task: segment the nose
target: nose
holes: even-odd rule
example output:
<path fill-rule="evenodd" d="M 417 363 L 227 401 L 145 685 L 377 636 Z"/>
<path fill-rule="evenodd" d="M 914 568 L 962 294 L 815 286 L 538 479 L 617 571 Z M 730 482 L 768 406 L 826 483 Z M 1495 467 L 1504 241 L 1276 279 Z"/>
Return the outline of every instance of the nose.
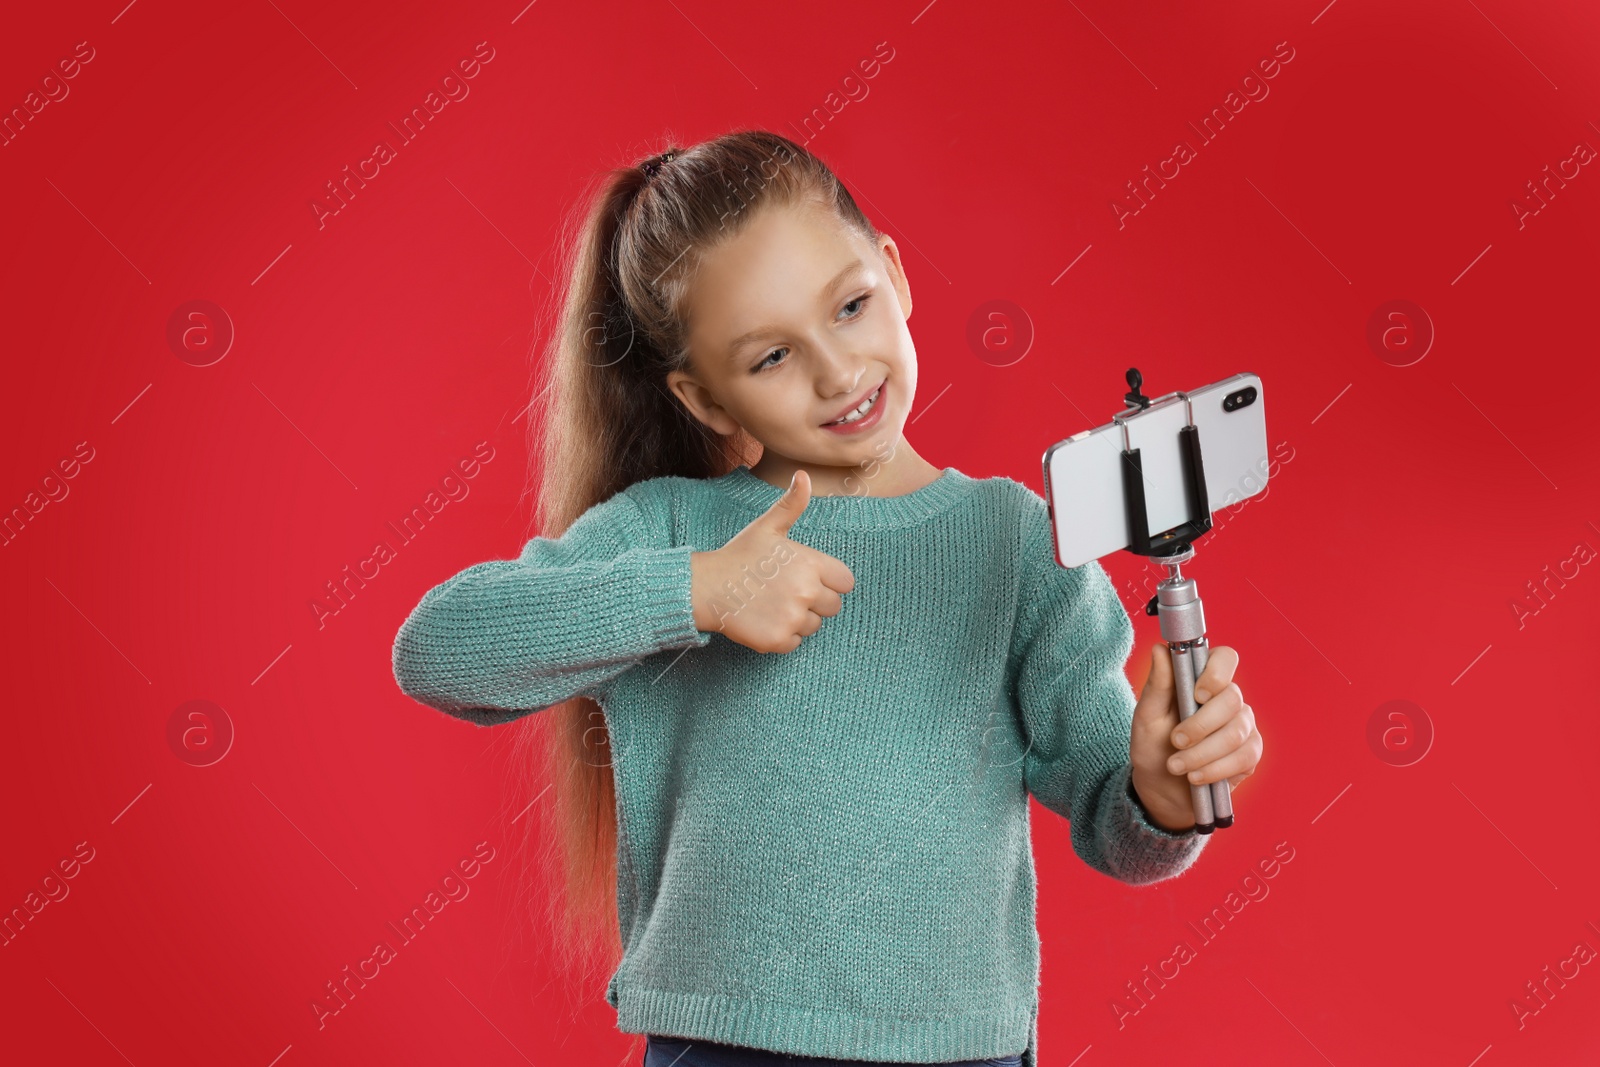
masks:
<path fill-rule="evenodd" d="M 823 346 L 819 351 L 817 366 L 817 391 L 823 398 L 846 397 L 852 396 L 864 376 L 866 369 L 865 364 L 850 354 L 830 346 Z"/>

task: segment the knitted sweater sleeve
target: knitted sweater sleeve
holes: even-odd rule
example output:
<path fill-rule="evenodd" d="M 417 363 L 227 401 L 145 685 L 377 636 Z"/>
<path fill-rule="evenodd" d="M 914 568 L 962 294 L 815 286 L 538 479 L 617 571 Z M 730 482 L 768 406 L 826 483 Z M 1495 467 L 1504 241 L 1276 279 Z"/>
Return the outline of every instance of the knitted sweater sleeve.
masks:
<path fill-rule="evenodd" d="M 534 537 L 515 560 L 492 560 L 471 566 L 428 591 L 400 627 L 392 647 L 393 674 L 402 692 L 419 702 L 483 727 L 504 723 L 579 695 L 602 698 L 617 677 L 645 656 L 670 648 L 705 645 L 711 636 L 695 627 L 690 595 L 690 546 L 671 546 L 665 527 L 657 524 L 627 489 L 588 509 L 558 538 Z"/>
<path fill-rule="evenodd" d="M 1059 566 L 1046 540 L 1042 547 L 1035 540 L 1022 569 L 1034 577 L 1023 584 L 1019 626 L 1014 636 L 1017 659 L 1016 689 L 1027 745 L 1023 768 L 1026 787 L 1046 808 L 1069 819 L 1072 849 L 1093 869 L 1131 885 L 1145 885 L 1179 875 L 1196 860 L 1208 838 L 1192 828 L 1174 833 L 1151 822 L 1131 784 L 1130 745 L 1135 697 L 1123 669 L 1134 642 L 1133 627 L 1105 571 L 1096 560 L 1072 569 Z"/>

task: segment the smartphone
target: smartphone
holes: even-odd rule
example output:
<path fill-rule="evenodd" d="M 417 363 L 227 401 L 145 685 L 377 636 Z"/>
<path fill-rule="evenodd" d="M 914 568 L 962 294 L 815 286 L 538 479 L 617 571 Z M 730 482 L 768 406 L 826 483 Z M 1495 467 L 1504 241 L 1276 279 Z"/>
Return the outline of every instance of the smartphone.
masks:
<path fill-rule="evenodd" d="M 1190 519 L 1179 433 L 1190 424 L 1197 428 L 1209 515 L 1265 490 L 1269 465 L 1261 380 L 1254 373 L 1240 373 L 1190 392 L 1174 392 L 1152 399 L 1146 408 L 1129 407 L 1102 426 L 1080 432 L 1049 447 L 1043 457 L 1045 492 L 1056 559 L 1061 566 L 1074 567 L 1130 546 L 1132 539 L 1124 497 L 1123 450 L 1137 448 L 1143 472 L 1148 530 L 1153 536 L 1170 530 Z"/>

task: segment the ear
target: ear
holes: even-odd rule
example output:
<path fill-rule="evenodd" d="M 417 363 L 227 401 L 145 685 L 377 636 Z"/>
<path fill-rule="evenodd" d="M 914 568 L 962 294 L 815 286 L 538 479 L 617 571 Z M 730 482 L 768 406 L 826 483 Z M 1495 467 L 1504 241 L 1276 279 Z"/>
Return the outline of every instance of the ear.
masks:
<path fill-rule="evenodd" d="M 712 394 L 689 373 L 675 369 L 667 374 L 666 385 L 690 413 L 699 421 L 717 433 L 726 436 L 738 432 L 742 427 L 716 401 Z"/>
<path fill-rule="evenodd" d="M 913 305 L 908 283 L 897 247 L 892 238 L 887 235 L 879 235 L 878 246 L 890 274 L 896 294 L 902 309 L 904 318 L 910 319 Z"/>

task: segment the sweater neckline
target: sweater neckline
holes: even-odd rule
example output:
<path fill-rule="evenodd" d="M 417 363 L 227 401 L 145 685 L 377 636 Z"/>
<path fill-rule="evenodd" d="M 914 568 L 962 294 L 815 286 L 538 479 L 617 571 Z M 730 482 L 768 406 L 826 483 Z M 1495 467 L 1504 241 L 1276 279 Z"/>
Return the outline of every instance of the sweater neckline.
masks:
<path fill-rule="evenodd" d="M 933 481 L 906 494 L 887 496 L 847 494 L 813 495 L 796 525 L 819 523 L 836 527 L 881 529 L 906 526 L 922 521 L 951 507 L 967 494 L 976 481 L 953 467 L 943 467 L 940 476 Z M 747 464 L 741 464 L 730 472 L 713 480 L 725 493 L 751 510 L 766 511 L 786 491 L 754 475 Z"/>

